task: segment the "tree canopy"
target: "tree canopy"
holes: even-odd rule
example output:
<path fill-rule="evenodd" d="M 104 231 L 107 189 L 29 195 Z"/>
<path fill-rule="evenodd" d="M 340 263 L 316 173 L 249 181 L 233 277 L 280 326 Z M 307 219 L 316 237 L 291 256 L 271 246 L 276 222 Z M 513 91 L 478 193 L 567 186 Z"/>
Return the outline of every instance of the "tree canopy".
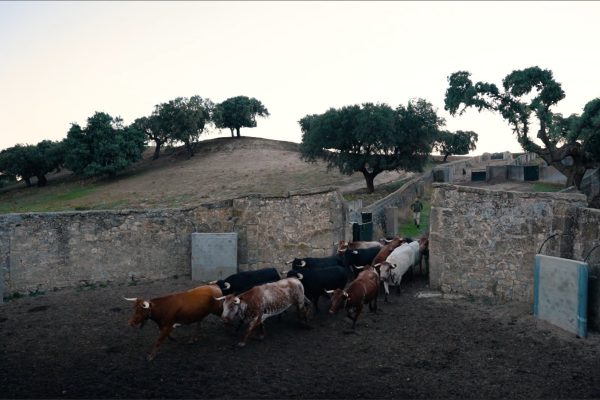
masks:
<path fill-rule="evenodd" d="M 170 139 L 169 133 L 165 128 L 165 124 L 162 122 L 157 110 L 150 117 L 141 117 L 136 119 L 133 124 L 136 129 L 144 133 L 148 141 L 155 141 L 155 150 L 153 155 L 153 159 L 157 159 L 159 158 L 162 145 L 168 143 Z"/>
<path fill-rule="evenodd" d="M 475 150 L 478 137 L 477 133 L 470 131 L 462 131 L 450 132 L 445 130 L 440 132 L 439 137 L 434 146 L 434 148 L 444 156 L 443 161 L 445 163 L 449 155 L 463 155 L 468 154 L 469 151 Z"/>
<path fill-rule="evenodd" d="M 159 127 L 168 135 L 169 141 L 180 141 L 184 143 L 190 157 L 194 155 L 193 145 L 198 139 L 205 127 L 211 120 L 211 112 L 214 106 L 212 102 L 208 99 L 204 99 L 197 95 L 189 98 L 179 97 L 166 103 L 159 104 L 156 108 L 155 114 L 157 115 Z"/>
<path fill-rule="evenodd" d="M 35 145 L 28 145 L 18 144 L 10 148 L 0 151 L 0 170 L 4 175 L 13 176 L 18 176 L 26 182 L 27 186 L 31 186 L 31 177 L 37 177 L 37 185 L 41 187 L 47 185 L 47 180 L 46 175 L 53 170 L 58 170 L 63 162 L 63 146 L 61 142 L 53 142 L 49 140 L 45 140 Z"/>
<path fill-rule="evenodd" d="M 119 171 L 140 159 L 145 145 L 145 139 L 144 134 L 132 125 L 128 127 L 123 126 L 121 117 L 114 118 L 104 112 L 97 112 L 91 117 L 87 119 L 87 126 L 83 128 L 77 124 L 72 124 L 65 140 L 66 151 L 65 156 L 65 166 L 77 174 L 88 176 L 94 176 L 106 174 L 113 177 Z"/>
<path fill-rule="evenodd" d="M 374 178 L 383 171 L 393 170 L 422 171 L 432 149 L 433 144 L 437 137 L 439 129 L 444 123 L 443 119 L 438 117 L 432 105 L 422 98 L 409 102 L 407 106 L 400 105 L 395 110 L 386 104 L 365 103 L 361 105 L 346 106 L 339 109 L 332 108 L 320 115 L 307 115 L 299 121 L 303 135 L 300 147 L 302 157 L 305 161 L 314 162 L 318 159 L 326 160 L 328 169 L 337 167 L 341 173 L 349 175 L 360 171 L 364 176 L 369 194 L 374 191 Z"/>
<path fill-rule="evenodd" d="M 502 82 L 502 91 L 493 83 L 481 82 L 473 83 L 470 78 L 471 73 L 464 71 L 455 72 L 448 77 L 449 86 L 445 95 L 445 108 L 452 115 L 463 114 L 467 108 L 474 107 L 479 111 L 488 110 L 499 113 L 511 126 L 520 144 L 525 151 L 536 153 L 549 164 L 553 166 L 567 177 L 567 186 L 575 185 L 580 190 L 582 179 L 587 169 L 596 167 L 600 158 L 600 98 L 594 99 L 586 104 L 582 115 L 573 114 L 565 118 L 559 113 L 552 112 L 551 108 L 564 98 L 565 94 L 560 84 L 554 80 L 552 72 L 535 66 L 521 70 L 516 70 L 507 75 Z M 536 137 L 541 141 L 541 145 L 535 142 L 530 135 L 530 126 L 535 126 L 537 130 Z"/>
<path fill-rule="evenodd" d="M 257 99 L 244 96 L 239 96 L 230 98 L 215 106 L 212 119 L 217 128 L 229 128 L 231 132 L 232 137 L 234 137 L 234 129 L 239 139 L 240 135 L 240 128 L 245 127 L 251 128 L 257 126 L 256 116 L 267 117 L 270 115 L 266 107 Z"/>

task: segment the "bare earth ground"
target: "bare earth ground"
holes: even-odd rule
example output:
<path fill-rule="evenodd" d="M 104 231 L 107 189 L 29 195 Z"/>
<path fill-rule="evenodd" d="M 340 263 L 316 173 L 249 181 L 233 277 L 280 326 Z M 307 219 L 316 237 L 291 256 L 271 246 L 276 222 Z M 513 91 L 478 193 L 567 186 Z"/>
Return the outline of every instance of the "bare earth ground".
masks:
<path fill-rule="evenodd" d="M 584 340 L 533 318 L 528 308 L 520 304 L 500 304 L 466 299 L 416 298 L 418 291 L 428 291 L 425 277 L 404 280 L 402 294 L 391 293 L 391 304 L 385 304 L 380 297 L 378 313 L 364 312 L 354 332 L 343 312 L 333 316 L 322 312 L 311 317 L 309 329 L 297 322 L 295 311 L 289 309 L 280 320 L 273 318 L 266 321 L 267 334 L 264 341 L 252 340 L 242 349 L 231 347 L 237 336 L 215 316 L 208 316 L 201 325 L 201 341 L 190 344 L 186 340 L 195 330 L 196 326 L 182 326 L 174 332 L 175 342 L 166 341 L 153 362 L 147 362 L 145 356 L 159 332 L 152 320 L 141 330 L 127 326 L 131 305 L 121 296 L 154 297 L 196 286 L 188 277 L 139 284 L 65 290 L 32 297 L 13 299 L 0 307 L 0 398 L 262 398 L 266 399 L 321 398 L 347 399 L 402 398 L 506 399 L 511 398 L 600 398 L 600 337 L 596 333 Z M 321 309 L 328 307 L 327 299 L 321 298 Z"/>

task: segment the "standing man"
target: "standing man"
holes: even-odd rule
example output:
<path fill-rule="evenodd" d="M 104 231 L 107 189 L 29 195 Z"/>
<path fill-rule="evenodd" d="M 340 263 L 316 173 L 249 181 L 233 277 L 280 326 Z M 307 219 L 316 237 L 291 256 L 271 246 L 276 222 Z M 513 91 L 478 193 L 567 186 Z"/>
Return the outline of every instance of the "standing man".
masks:
<path fill-rule="evenodd" d="M 420 228 L 420 213 L 423 209 L 423 205 L 420 201 L 419 197 L 417 197 L 415 201 L 410 206 L 413 213 L 413 217 L 415 225 Z"/>

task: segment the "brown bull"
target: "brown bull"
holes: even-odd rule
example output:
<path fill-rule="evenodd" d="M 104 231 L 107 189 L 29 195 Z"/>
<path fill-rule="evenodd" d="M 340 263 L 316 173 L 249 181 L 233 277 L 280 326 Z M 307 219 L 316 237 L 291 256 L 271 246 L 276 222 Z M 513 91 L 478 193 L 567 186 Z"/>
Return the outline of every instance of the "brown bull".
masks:
<path fill-rule="evenodd" d="M 126 298 L 126 300 L 134 302 L 134 311 L 129 320 L 129 325 L 133 326 L 140 325 L 141 328 L 148 319 L 152 320 L 159 326 L 159 336 L 148 356 L 148 360 L 152 360 L 156 355 L 158 349 L 162 343 L 170 334 L 177 325 L 184 324 L 189 324 L 197 322 L 198 326 L 203 318 L 210 314 L 219 316 L 222 312 L 222 303 L 216 300 L 215 297 L 220 297 L 222 293 L 219 287 L 215 285 L 204 285 L 190 290 L 148 300 L 137 298 Z"/>
<path fill-rule="evenodd" d="M 369 311 L 377 312 L 377 301 L 379 289 L 379 278 L 378 274 L 373 268 L 369 266 L 359 273 L 356 279 L 352 281 L 346 290 L 338 289 L 334 291 L 328 291 L 329 294 L 333 293 L 331 301 L 331 306 L 329 312 L 332 314 L 336 313 L 340 308 L 344 307 L 347 311 L 347 315 L 353 322 L 352 328 L 354 328 L 357 320 L 362 310 L 363 304 L 369 304 Z"/>

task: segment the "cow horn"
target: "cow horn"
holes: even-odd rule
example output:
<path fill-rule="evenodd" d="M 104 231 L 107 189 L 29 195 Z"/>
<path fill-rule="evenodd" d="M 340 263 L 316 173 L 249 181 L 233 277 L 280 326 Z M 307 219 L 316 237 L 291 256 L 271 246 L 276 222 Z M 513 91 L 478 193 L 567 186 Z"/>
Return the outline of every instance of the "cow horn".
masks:
<path fill-rule="evenodd" d="M 138 299 L 136 298 L 128 298 L 122 297 L 125 299 L 123 300 L 130 301 L 135 301 Z"/>
<path fill-rule="evenodd" d="M 215 300 L 218 301 L 224 300 L 227 296 L 223 296 L 219 297 L 214 297 Z"/>
<path fill-rule="evenodd" d="M 333 290 L 326 290 L 324 291 L 328 294 L 331 294 L 335 291 Z"/>
<path fill-rule="evenodd" d="M 226 282 L 224 284 L 224 289 L 230 289 L 231 285 L 230 283 Z"/>
<path fill-rule="evenodd" d="M 142 306 L 145 310 L 146 309 L 150 308 L 150 303 L 148 301 L 144 301 L 142 304 Z"/>
<path fill-rule="evenodd" d="M 353 250 L 352 253 L 356 255 L 359 254 L 358 250 Z"/>
<path fill-rule="evenodd" d="M 364 266 L 354 266 L 355 269 L 359 269 L 360 270 L 364 269 Z"/>
<path fill-rule="evenodd" d="M 381 263 L 378 263 L 374 265 L 373 268 L 376 268 L 381 266 Z"/>
<path fill-rule="evenodd" d="M 234 300 L 234 304 L 239 305 L 241 301 L 238 297 L 235 297 Z"/>
<path fill-rule="evenodd" d="M 302 280 L 303 278 L 303 274 L 299 273 L 297 273 L 297 279 Z"/>
<path fill-rule="evenodd" d="M 306 265 L 306 261 L 302 260 L 300 264 L 298 265 L 301 267 L 305 267 Z"/>
<path fill-rule="evenodd" d="M 395 264 L 390 264 L 390 268 L 393 269 L 397 267 L 397 265 Z"/>
<path fill-rule="evenodd" d="M 213 285 L 217 283 L 217 281 L 216 280 L 208 282 L 209 285 Z"/>
<path fill-rule="evenodd" d="M 349 296 L 349 294 L 345 291 L 343 291 L 343 293 L 344 297 L 348 298 Z"/>
<path fill-rule="evenodd" d="M 289 264 L 293 263 L 293 260 L 285 262 L 285 264 Z"/>

